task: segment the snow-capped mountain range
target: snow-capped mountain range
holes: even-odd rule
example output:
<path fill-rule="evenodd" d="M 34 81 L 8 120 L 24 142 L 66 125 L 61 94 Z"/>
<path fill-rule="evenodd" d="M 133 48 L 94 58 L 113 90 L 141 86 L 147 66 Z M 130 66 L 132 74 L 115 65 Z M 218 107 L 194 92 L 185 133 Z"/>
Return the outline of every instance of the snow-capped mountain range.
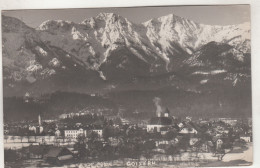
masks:
<path fill-rule="evenodd" d="M 193 79 L 195 75 L 199 85 L 202 85 L 214 79 L 216 74 L 221 74 L 221 80 L 225 81 L 229 80 L 234 87 L 238 81 L 250 79 L 250 56 L 251 50 L 250 23 L 224 26 L 200 24 L 185 18 L 180 17 L 173 14 L 152 19 L 141 24 L 136 24 L 114 13 L 101 13 L 97 16 L 85 19 L 80 23 L 75 23 L 70 21 L 56 20 L 49 20 L 44 22 L 35 29 L 28 26 L 18 19 L 2 15 L 3 60 L 4 94 L 8 95 L 23 94 L 23 92 L 37 93 L 42 92 L 51 92 L 57 90 L 70 90 L 85 89 L 89 86 L 106 89 L 113 89 L 119 86 L 124 80 L 134 84 L 141 77 L 153 77 L 156 84 L 159 76 L 166 74 L 165 82 L 174 85 L 170 81 L 180 81 L 178 75 L 174 77 L 173 73 Z"/>

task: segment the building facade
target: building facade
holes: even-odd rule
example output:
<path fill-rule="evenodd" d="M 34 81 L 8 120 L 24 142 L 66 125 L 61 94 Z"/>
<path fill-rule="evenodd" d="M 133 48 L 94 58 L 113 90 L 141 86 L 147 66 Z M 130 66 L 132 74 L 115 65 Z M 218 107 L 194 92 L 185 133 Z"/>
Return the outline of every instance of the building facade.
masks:
<path fill-rule="evenodd" d="M 80 135 L 86 136 L 87 134 L 86 130 L 84 130 L 81 128 L 77 130 L 76 129 L 74 130 L 64 130 L 64 134 L 65 138 L 70 138 L 75 139 Z"/>
<path fill-rule="evenodd" d="M 156 117 L 152 118 L 151 117 L 150 124 L 147 125 L 147 132 L 161 132 L 162 128 L 168 128 L 172 126 L 173 122 L 172 118 L 170 117 L 169 116 L 169 111 L 167 110 L 162 117 L 161 115 L 160 115 Z"/>

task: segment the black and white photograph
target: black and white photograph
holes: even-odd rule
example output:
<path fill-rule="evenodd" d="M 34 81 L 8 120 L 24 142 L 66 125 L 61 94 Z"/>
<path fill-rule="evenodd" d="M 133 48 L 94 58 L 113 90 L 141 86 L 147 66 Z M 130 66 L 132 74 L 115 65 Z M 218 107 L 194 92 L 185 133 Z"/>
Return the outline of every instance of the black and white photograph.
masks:
<path fill-rule="evenodd" d="M 252 100 L 251 57 L 251 5 L 193 5 L 85 8 L 1 10 L 2 46 L 3 120 L 4 168 L 62 167 L 71 168 L 114 168 L 131 167 L 145 168 L 149 167 L 158 168 L 252 166 L 253 161 Z"/>

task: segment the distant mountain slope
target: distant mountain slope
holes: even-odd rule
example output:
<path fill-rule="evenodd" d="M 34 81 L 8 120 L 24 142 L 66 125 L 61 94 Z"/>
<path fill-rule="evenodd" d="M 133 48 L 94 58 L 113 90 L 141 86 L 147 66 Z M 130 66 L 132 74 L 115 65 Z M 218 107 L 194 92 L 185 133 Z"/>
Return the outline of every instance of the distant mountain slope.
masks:
<path fill-rule="evenodd" d="M 112 92 L 109 94 L 110 100 L 122 106 L 125 110 L 124 115 L 127 117 L 132 117 L 138 119 L 142 118 L 146 119 L 156 115 L 156 108 L 153 101 L 154 97 L 160 97 L 162 101 L 162 106 L 164 110 L 167 106 L 170 111 L 170 115 L 178 117 L 190 116 L 197 119 L 200 118 L 228 117 L 250 117 L 252 108 L 251 105 L 251 91 L 250 87 L 246 87 L 242 86 L 234 88 L 230 86 L 222 85 L 215 85 L 211 84 L 209 85 L 204 85 L 203 92 L 197 92 L 193 90 L 186 91 L 182 89 L 175 89 L 171 87 L 167 87 L 156 90 L 140 90 L 122 91 Z"/>
<path fill-rule="evenodd" d="M 23 95 L 27 92 L 37 95 L 44 93 L 48 93 L 57 90 L 68 90 L 71 88 L 78 88 L 78 92 L 83 85 L 86 90 L 86 85 L 95 86 L 103 80 L 99 77 L 99 73 L 86 67 L 83 61 L 73 55 L 68 53 L 62 49 L 45 43 L 41 40 L 37 31 L 26 26 L 22 22 L 17 19 L 3 16 L 3 21 L 4 25 L 3 32 L 3 63 L 4 95 Z M 82 78 L 84 76 L 87 78 Z"/>
<path fill-rule="evenodd" d="M 34 98 L 12 97 L 4 98 L 4 117 L 5 121 L 9 121 L 14 120 L 12 121 L 23 120 L 37 120 L 37 116 L 40 114 L 42 115 L 43 119 L 56 118 L 61 114 L 81 112 L 101 112 L 105 115 L 116 115 L 118 110 L 118 106 L 108 99 L 101 96 L 92 96 L 84 94 L 75 93 L 59 92 L 54 92 L 56 93 L 42 95 L 41 97 Z"/>

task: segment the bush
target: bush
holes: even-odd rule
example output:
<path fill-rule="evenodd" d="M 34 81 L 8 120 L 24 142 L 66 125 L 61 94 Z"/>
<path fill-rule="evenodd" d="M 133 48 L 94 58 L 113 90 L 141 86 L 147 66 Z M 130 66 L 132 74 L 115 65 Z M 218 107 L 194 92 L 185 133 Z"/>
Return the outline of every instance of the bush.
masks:
<path fill-rule="evenodd" d="M 19 159 L 17 152 L 13 150 L 9 149 L 10 150 L 4 150 L 4 161 L 7 162 L 13 162 Z"/>

